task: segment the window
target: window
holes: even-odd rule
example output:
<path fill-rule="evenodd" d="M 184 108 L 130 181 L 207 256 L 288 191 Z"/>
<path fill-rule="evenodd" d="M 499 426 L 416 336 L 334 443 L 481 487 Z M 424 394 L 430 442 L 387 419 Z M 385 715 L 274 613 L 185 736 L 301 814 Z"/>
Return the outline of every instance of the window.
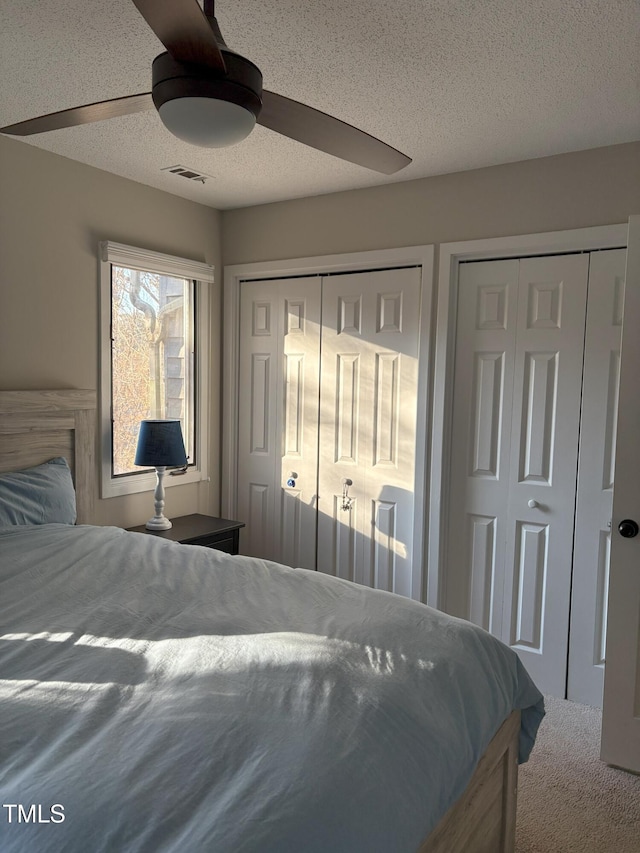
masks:
<path fill-rule="evenodd" d="M 195 283 L 191 280 L 111 264 L 111 396 L 112 418 L 112 476 L 117 477 L 140 472 L 134 465 L 139 423 L 144 418 L 175 418 L 180 419 L 187 455 L 192 465 L 195 461 L 194 415 L 195 399 L 193 380 L 195 348 Z"/>
<path fill-rule="evenodd" d="M 102 498 L 152 489 L 155 484 L 155 473 L 135 466 L 134 460 L 140 421 L 145 418 L 175 418 L 180 420 L 189 463 L 187 472 L 174 480 L 181 483 L 197 481 L 206 476 L 206 440 L 207 286 L 213 279 L 212 267 L 204 264 L 112 243 L 101 243 L 101 345 Z M 166 478 L 165 485 L 170 486 L 174 478 Z"/>

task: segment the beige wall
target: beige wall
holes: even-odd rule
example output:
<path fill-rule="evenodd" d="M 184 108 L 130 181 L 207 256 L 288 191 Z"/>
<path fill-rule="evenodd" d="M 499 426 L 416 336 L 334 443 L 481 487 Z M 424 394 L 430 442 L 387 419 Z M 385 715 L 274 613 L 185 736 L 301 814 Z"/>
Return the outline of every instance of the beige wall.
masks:
<path fill-rule="evenodd" d="M 222 213 L 222 239 L 225 264 L 303 257 L 316 255 L 534 233 L 626 222 L 630 213 L 640 213 L 640 142 L 382 186 L 228 211 Z"/>
<path fill-rule="evenodd" d="M 98 388 L 98 241 L 107 239 L 212 263 L 219 269 L 221 262 L 228 264 L 540 232 L 623 222 L 631 212 L 640 212 L 640 143 L 618 146 L 366 189 L 223 212 L 214 210 L 74 162 L 26 144 L 0 137 L 0 389 L 67 387 Z M 199 511 L 216 513 L 219 507 L 221 286 L 218 281 L 211 291 L 211 483 L 198 486 L 174 486 L 167 497 L 169 515 Z M 97 502 L 95 522 L 130 526 L 145 521 L 150 514 L 149 493 Z"/>
<path fill-rule="evenodd" d="M 0 388 L 7 390 L 45 388 L 98 388 L 98 241 L 106 239 L 211 263 L 220 268 L 220 212 L 72 161 L 20 142 L 0 137 Z M 167 495 L 167 511 L 170 515 L 218 510 L 219 451 L 218 404 L 220 374 L 219 351 L 214 345 L 211 366 L 212 418 L 211 445 L 211 484 L 173 487 Z M 154 511 L 149 493 L 96 502 L 95 522 L 105 524 L 131 525 L 144 522 Z M 214 285 L 212 292 L 211 340 L 220 340 L 220 285 Z"/>

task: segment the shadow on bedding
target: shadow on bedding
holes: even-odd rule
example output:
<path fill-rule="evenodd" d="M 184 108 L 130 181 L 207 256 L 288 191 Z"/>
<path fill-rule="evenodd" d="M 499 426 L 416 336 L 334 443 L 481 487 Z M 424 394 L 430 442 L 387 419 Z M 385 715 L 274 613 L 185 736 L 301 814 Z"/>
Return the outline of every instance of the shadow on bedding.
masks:
<path fill-rule="evenodd" d="M 0 679 L 27 681 L 58 681 L 80 683 L 113 683 L 131 685 L 143 683 L 146 676 L 146 664 L 143 657 L 122 649 L 98 647 L 78 644 L 72 641 L 53 641 L 37 639 L 30 640 L 14 639 L 9 640 L 3 639 L 0 643 Z"/>

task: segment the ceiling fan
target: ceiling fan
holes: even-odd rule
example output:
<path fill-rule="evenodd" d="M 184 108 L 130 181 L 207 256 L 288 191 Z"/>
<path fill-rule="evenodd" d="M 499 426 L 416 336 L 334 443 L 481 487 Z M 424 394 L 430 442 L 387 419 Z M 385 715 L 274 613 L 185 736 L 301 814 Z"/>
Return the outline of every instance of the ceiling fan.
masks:
<path fill-rule="evenodd" d="M 204 0 L 204 11 L 195 0 L 133 0 L 134 4 L 167 51 L 154 58 L 152 66 L 152 92 L 127 96 L 68 109 L 0 128 L 1 134 L 30 135 L 136 113 L 155 108 L 167 129 L 178 138 L 198 146 L 216 148 L 235 144 L 248 136 L 256 123 L 302 143 L 356 164 L 387 174 L 392 174 L 410 163 L 411 159 L 397 150 L 353 126 L 323 112 L 262 88 L 262 74 L 256 66 L 226 45 L 215 17 L 214 0 Z"/>

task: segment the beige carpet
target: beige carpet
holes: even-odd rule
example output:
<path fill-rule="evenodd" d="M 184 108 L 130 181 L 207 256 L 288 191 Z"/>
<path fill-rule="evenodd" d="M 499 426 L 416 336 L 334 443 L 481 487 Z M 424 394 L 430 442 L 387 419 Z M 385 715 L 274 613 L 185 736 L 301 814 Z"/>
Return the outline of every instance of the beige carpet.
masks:
<path fill-rule="evenodd" d="M 598 709 L 557 699 L 545 697 L 547 714 L 542 722 L 536 744 L 529 762 L 520 766 L 516 849 L 517 853 L 640 853 L 640 777 L 611 768 L 599 761 L 601 713 Z"/>

